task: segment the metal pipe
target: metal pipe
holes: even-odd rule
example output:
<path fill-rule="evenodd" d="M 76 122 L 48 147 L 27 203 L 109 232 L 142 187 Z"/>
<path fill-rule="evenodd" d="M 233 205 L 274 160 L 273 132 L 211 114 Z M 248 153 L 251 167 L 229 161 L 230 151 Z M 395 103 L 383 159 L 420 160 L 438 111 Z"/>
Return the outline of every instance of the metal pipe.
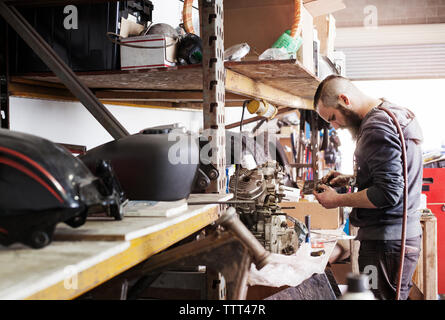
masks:
<path fill-rule="evenodd" d="M 81 82 L 75 74 L 25 19 L 15 7 L 6 5 L 3 1 L 0 1 L 0 14 L 5 20 L 20 36 L 32 49 L 72 93 L 88 110 L 96 119 L 108 132 L 115 140 L 129 135 L 128 132 L 97 98 L 88 87 Z"/>
<path fill-rule="evenodd" d="M 259 271 L 261 269 L 270 262 L 270 252 L 268 252 L 248 229 L 238 217 L 236 211 L 232 206 L 223 213 L 221 217 L 217 222 L 234 234 L 237 237 L 245 244 L 253 257 L 253 261 Z"/>

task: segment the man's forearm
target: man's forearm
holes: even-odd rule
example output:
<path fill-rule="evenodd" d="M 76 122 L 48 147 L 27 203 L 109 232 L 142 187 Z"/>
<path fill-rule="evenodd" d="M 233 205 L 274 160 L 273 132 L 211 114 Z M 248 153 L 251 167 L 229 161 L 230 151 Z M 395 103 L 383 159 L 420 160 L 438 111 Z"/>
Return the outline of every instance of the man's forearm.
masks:
<path fill-rule="evenodd" d="M 338 206 L 343 207 L 367 208 L 376 208 L 376 207 L 369 199 L 367 195 L 367 189 L 361 191 L 353 193 L 339 194 L 338 199 Z"/>

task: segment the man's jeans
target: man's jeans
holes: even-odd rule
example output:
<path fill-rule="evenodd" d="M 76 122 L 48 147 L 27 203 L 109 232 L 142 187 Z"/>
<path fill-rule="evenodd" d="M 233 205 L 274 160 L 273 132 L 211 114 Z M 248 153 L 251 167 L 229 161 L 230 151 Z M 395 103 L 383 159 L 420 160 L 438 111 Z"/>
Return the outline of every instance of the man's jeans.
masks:
<path fill-rule="evenodd" d="M 382 241 L 360 240 L 359 260 L 358 258 L 360 272 L 364 272 L 371 276 L 371 289 L 377 299 L 386 300 L 394 300 L 396 297 L 396 290 L 399 266 L 400 264 L 400 252 L 401 240 Z M 415 270 L 420 253 L 420 249 L 422 236 L 414 238 L 406 239 L 405 252 L 402 281 L 400 293 L 400 299 L 405 300 L 408 298 L 409 292 L 412 286 L 412 277 Z M 378 272 L 374 276 L 372 271 Z"/>

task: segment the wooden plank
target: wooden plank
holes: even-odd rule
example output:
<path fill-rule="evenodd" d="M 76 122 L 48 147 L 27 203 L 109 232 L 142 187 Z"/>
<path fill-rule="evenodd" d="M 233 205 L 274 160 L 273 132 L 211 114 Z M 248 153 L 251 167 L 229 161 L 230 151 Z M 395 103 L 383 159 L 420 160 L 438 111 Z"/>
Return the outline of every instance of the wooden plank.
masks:
<path fill-rule="evenodd" d="M 70 93 L 67 89 L 58 86 L 56 87 L 53 86 L 51 87 L 39 85 L 36 85 L 36 83 L 26 83 L 10 82 L 8 88 L 10 96 L 28 98 L 41 99 L 61 101 L 78 101 L 76 97 Z M 29 81 L 32 82 L 38 82 L 36 81 Z"/>
<path fill-rule="evenodd" d="M 226 90 L 236 95 L 228 95 L 229 100 L 242 99 L 241 97 L 256 97 L 265 99 L 280 106 L 312 109 L 311 102 L 300 97 L 312 99 L 320 80 L 295 60 L 290 60 L 264 61 L 226 62 Z M 146 90 L 165 91 L 176 91 L 180 97 L 182 91 L 202 91 L 202 68 L 199 64 L 162 69 L 157 69 L 126 71 L 94 72 L 81 72 L 77 74 L 82 82 L 92 89 L 122 90 L 123 89 Z M 38 81 L 43 82 L 47 85 L 55 85 L 60 84 L 59 79 L 50 73 L 41 74 L 11 75 L 11 82 Z M 168 96 L 168 99 L 174 99 L 173 94 L 161 93 Z M 155 99 L 153 94 L 149 99 Z"/>
<path fill-rule="evenodd" d="M 429 210 L 421 216 L 421 224 L 423 232 L 423 236 L 421 246 L 421 251 L 416 269 L 413 275 L 413 282 L 420 293 L 416 292 L 409 293 L 413 298 L 429 300 L 437 300 L 438 292 L 438 283 L 437 254 L 437 219 Z"/>
<path fill-rule="evenodd" d="M 423 241 L 423 247 L 422 245 L 423 253 L 423 292 L 426 300 L 437 300 L 438 294 L 438 280 L 437 273 L 438 275 L 437 262 L 437 219 L 433 216 L 422 218 L 422 222 L 424 226 Z"/>
<path fill-rule="evenodd" d="M 203 98 L 202 91 L 154 91 L 148 90 L 144 91 L 136 90 L 97 90 L 93 93 L 101 100 L 114 101 L 132 101 L 177 102 L 202 102 Z M 71 101 L 77 101 L 77 98 L 70 93 L 64 86 L 54 83 L 19 78 L 15 78 L 16 82 L 9 82 L 9 93 L 13 96 L 54 100 Z M 226 102 L 242 102 L 247 99 L 246 97 L 231 93 L 226 94 Z"/>
<path fill-rule="evenodd" d="M 142 232 L 130 241 L 130 247 L 125 251 L 78 274 L 78 289 L 67 292 L 64 287 L 64 283 L 60 282 L 34 295 L 27 298 L 32 299 L 71 299 L 75 298 L 134 266 L 188 236 L 194 232 L 204 227 L 218 218 L 217 206 L 212 204 L 212 207 L 199 214 L 182 221 L 170 225 L 156 231 L 154 227 L 151 233 Z M 124 220 L 138 220 L 142 225 L 144 220 L 152 219 L 154 218 L 136 218 L 124 218 Z"/>
<path fill-rule="evenodd" d="M 256 99 L 260 98 L 278 106 L 306 109 L 313 109 L 313 104 L 311 100 L 304 99 L 265 84 L 233 71 L 227 68 L 226 73 L 226 90 L 232 92 L 244 95 Z"/>
<path fill-rule="evenodd" d="M 14 272 L 21 282 L 35 281 L 44 275 L 45 281 L 33 289 L 10 297 L 17 299 L 72 299 L 77 297 L 134 266 L 204 227 L 218 218 L 218 204 L 207 205 L 195 206 L 197 210 L 191 210 L 174 218 L 126 217 L 121 221 L 101 221 L 101 226 L 94 231 L 98 233 L 96 237 L 90 232 L 93 228 L 89 224 L 93 221 L 87 221 L 86 225 L 78 229 L 71 229 L 74 233 L 64 232 L 65 228 L 61 224 L 56 230 L 59 239 L 74 239 L 78 241 L 56 241 L 48 247 L 41 250 L 26 249 L 33 255 L 28 260 L 32 265 L 26 273 L 20 272 L 21 268 L 9 269 L 9 273 Z M 195 194 L 190 197 L 189 201 L 223 201 L 232 198 L 231 194 L 222 195 L 210 194 Z M 76 271 L 76 286 L 66 289 L 66 266 L 74 266 Z M 0 263 L 4 257 L 5 261 L 2 265 L 8 265 L 8 261 L 20 254 L 9 248 L 5 248 L 6 255 L 0 249 Z M 0 295 L 2 291 L 2 282 L 6 291 L 10 291 L 11 283 L 1 276 L 4 271 L 0 270 Z M 117 247 L 121 250 L 106 251 L 103 246 Z M 146 222 L 157 220 L 157 226 Z M 104 239 L 110 241 L 92 241 L 92 240 Z M 45 252 L 55 252 L 47 256 Z M 17 263 L 24 262 L 18 258 Z M 56 270 L 50 266 L 57 266 Z M 39 265 L 40 269 L 33 267 Z M 62 275 L 60 270 L 65 270 Z M 42 273 L 41 269 L 47 270 Z M 119 228 L 118 223 L 122 223 Z M 78 231 L 78 235 L 73 234 Z M 37 259 L 35 254 L 39 254 Z"/>
<path fill-rule="evenodd" d="M 295 59 L 288 60 L 272 60 L 233 62 L 226 62 L 226 68 L 243 75 L 251 79 L 281 90 L 302 98 L 312 99 L 319 84 L 320 80 L 297 60 Z"/>
<path fill-rule="evenodd" d="M 203 95 L 202 91 L 144 91 L 124 90 L 101 90 L 95 92 L 96 96 L 100 99 L 119 101 L 161 101 L 184 102 L 203 102 Z M 232 93 L 228 93 L 225 100 L 226 102 L 237 101 L 243 102 L 246 98 L 246 97 Z"/>
<path fill-rule="evenodd" d="M 184 221 L 175 225 L 172 225 L 161 230 L 131 240 L 129 249 L 78 274 L 78 280 L 79 286 L 77 290 L 72 290 L 68 293 L 65 289 L 62 281 L 34 295 L 27 298 L 30 299 L 71 299 L 75 298 L 136 265 L 157 253 L 163 250 L 209 224 L 217 218 L 216 209 L 211 212 L 207 212 Z M 126 218 L 129 219 L 140 220 L 148 218 Z"/>
<path fill-rule="evenodd" d="M 78 102 L 77 98 L 72 95 L 67 89 L 56 86 L 57 84 L 48 83 L 39 81 L 29 81 L 36 83 L 32 84 L 14 82 L 9 83 L 9 90 L 10 96 L 25 98 L 57 101 L 70 102 Z M 188 102 L 159 101 L 148 99 L 147 100 L 139 99 L 138 95 L 142 92 L 134 93 L 124 93 L 119 92 L 115 93 L 111 93 L 108 95 L 103 95 L 104 97 L 99 100 L 105 104 L 125 106 L 150 108 L 163 109 L 186 110 L 202 110 L 202 103 Z M 122 96 L 124 97 L 121 99 L 112 99 Z M 233 101 L 229 101 L 228 104 L 231 105 Z M 131 94 L 136 99 L 131 99 Z M 239 101 L 236 105 L 240 105 Z"/>
<path fill-rule="evenodd" d="M 183 110 L 187 111 L 192 110 L 202 110 L 202 93 L 198 91 L 186 92 L 182 91 L 178 92 L 166 91 L 168 92 L 126 91 L 118 90 L 112 91 L 107 90 L 103 91 L 98 91 L 95 93 L 103 104 L 136 107 L 163 109 Z M 22 83 L 9 83 L 9 90 L 10 96 L 24 98 L 71 102 L 79 101 L 69 91 L 63 88 L 52 86 L 46 86 L 47 84 L 54 85 L 54 84 L 37 81 L 33 85 Z M 229 93 L 228 98 L 225 103 L 225 107 L 242 106 L 243 101 L 249 98 Z"/>
<path fill-rule="evenodd" d="M 182 103 L 182 102 L 177 103 L 177 102 L 153 101 L 146 102 L 144 101 L 135 101 L 127 100 L 123 101 L 115 100 L 100 100 L 103 104 L 110 105 L 122 106 L 143 108 L 158 109 L 162 109 L 184 111 L 202 111 L 202 103 L 186 102 Z"/>
<path fill-rule="evenodd" d="M 187 66 L 182 66 L 166 68 L 160 68 L 126 71 L 119 71 L 121 70 L 102 72 L 80 72 L 76 73 L 81 81 L 90 88 L 95 89 L 133 89 L 138 90 L 142 89 L 149 90 L 202 90 L 202 69 L 200 65 L 191 65 Z M 51 73 L 34 73 L 36 74 L 16 75 L 11 77 L 11 82 L 17 82 L 16 78 L 28 79 L 48 82 L 53 83 L 60 83 L 59 79 Z"/>
<path fill-rule="evenodd" d="M 66 283 L 75 286 L 74 277 L 71 282 L 67 280 L 76 272 L 83 272 L 91 267 L 104 261 L 120 253 L 129 248 L 129 242 L 57 242 L 57 241 L 44 248 L 38 250 L 32 249 L 20 244 L 15 244 L 10 247 L 0 247 L 0 264 L 3 266 L 0 269 L 0 299 L 23 299 L 36 294 L 41 291 L 57 283 Z M 69 287 L 62 286 L 67 295 L 72 291 Z"/>
<path fill-rule="evenodd" d="M 187 211 L 172 217 L 126 217 L 121 221 L 117 221 L 106 218 L 92 217 L 87 219 L 87 221 L 81 228 L 75 229 L 65 225 L 61 225 L 56 230 L 54 234 L 54 239 L 60 241 L 105 241 L 128 241 L 148 235 L 173 226 L 184 225 L 192 218 L 196 218 L 196 223 L 199 225 L 212 222 L 218 217 L 218 209 L 216 204 L 208 204 L 206 205 L 190 205 Z M 192 194 L 187 201 L 224 201 L 231 198 L 233 194 L 225 194 L 221 195 L 213 194 Z"/>

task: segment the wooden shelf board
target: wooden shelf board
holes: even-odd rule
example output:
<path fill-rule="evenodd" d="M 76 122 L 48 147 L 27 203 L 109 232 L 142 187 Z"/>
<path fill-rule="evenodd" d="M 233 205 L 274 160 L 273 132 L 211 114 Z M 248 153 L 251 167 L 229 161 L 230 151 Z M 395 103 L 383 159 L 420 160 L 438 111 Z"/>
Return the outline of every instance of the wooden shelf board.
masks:
<path fill-rule="evenodd" d="M 236 95 L 227 97 L 235 100 L 242 99 L 241 97 L 255 97 L 262 98 L 282 106 L 311 109 L 310 105 L 307 100 L 311 100 L 320 81 L 296 60 L 279 60 L 275 61 L 260 61 L 226 62 L 226 90 Z M 162 91 L 166 94 L 174 95 L 174 91 L 178 92 L 179 100 L 181 95 L 178 91 L 202 91 L 202 69 L 200 65 L 190 65 L 176 67 L 126 71 L 92 72 L 81 72 L 77 73 L 81 81 L 94 90 L 152 90 L 159 91 L 160 96 Z M 32 81 L 47 86 L 59 86 L 60 80 L 51 73 L 40 74 L 12 75 L 10 79 L 12 83 L 20 83 Z M 150 99 L 155 100 L 156 98 L 152 93 Z M 172 95 L 169 99 L 173 99 Z"/>
<path fill-rule="evenodd" d="M 74 229 L 66 225 L 61 225 L 55 230 L 54 239 L 60 241 L 71 241 L 76 240 L 89 241 L 93 240 L 104 241 L 128 241 L 145 236 L 174 225 L 182 224 L 189 219 L 204 212 L 208 212 L 212 213 L 217 211 L 217 207 L 213 204 L 205 205 L 190 205 L 187 211 L 171 217 L 129 217 L 125 218 L 121 221 L 110 220 L 110 218 L 88 218 L 87 222 L 80 228 Z M 233 196 L 230 194 L 223 195 L 211 194 L 192 194 L 187 201 L 196 201 L 213 200 L 224 201 L 229 199 Z"/>
<path fill-rule="evenodd" d="M 9 247 L 0 247 L 0 262 L 5 268 L 0 269 L 0 299 L 73 299 L 92 289 L 143 261 L 215 221 L 219 216 L 218 204 L 189 206 L 189 210 L 172 217 L 126 217 L 121 221 L 110 221 L 88 220 L 82 227 L 74 229 L 59 223 L 56 229 L 53 243 L 43 249 L 35 250 L 20 244 L 15 244 Z M 192 194 L 187 201 L 223 201 L 231 199 L 233 194 Z M 70 284 L 69 277 L 73 275 L 72 270 L 76 271 L 76 286 L 66 288 L 66 283 Z"/>
<path fill-rule="evenodd" d="M 289 60 L 276 60 L 270 61 L 266 60 L 258 61 L 228 62 L 225 63 L 226 68 L 248 77 L 253 80 L 258 81 L 265 84 L 303 98 L 312 99 L 319 84 L 320 80 L 297 61 L 298 60 L 293 59 Z"/>
<path fill-rule="evenodd" d="M 63 283 L 69 276 L 73 275 L 73 271 L 82 272 L 120 253 L 129 248 L 129 242 L 106 242 L 102 241 L 68 242 L 61 242 L 55 241 L 45 248 L 37 250 L 29 248 L 20 244 L 15 244 L 10 247 L 4 247 L 0 246 L 0 262 L 3 266 L 0 270 L 0 299 L 24 299 L 37 293 L 57 283 Z M 68 295 L 71 290 L 64 289 Z"/>

